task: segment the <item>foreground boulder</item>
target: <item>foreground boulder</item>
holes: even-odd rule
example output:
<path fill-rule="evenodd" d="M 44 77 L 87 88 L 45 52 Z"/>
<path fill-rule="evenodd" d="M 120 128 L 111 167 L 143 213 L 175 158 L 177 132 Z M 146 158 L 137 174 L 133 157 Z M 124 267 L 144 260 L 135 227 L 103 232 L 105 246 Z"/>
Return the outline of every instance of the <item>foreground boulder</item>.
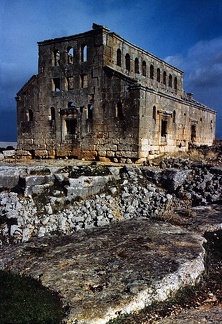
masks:
<path fill-rule="evenodd" d="M 114 318 L 123 313 L 127 313 L 138 310 L 156 301 L 162 301 L 170 297 L 180 288 L 187 285 L 195 285 L 204 271 L 204 260 L 203 237 L 180 228 L 163 222 L 154 223 L 147 219 L 140 218 L 128 220 L 99 228 L 95 228 L 78 232 L 73 235 L 38 239 L 14 246 L 4 247 L 0 252 L 0 260 L 1 268 L 10 270 L 25 275 L 41 279 L 43 285 L 59 292 L 69 314 L 66 323 L 106 323 L 109 319 Z"/>

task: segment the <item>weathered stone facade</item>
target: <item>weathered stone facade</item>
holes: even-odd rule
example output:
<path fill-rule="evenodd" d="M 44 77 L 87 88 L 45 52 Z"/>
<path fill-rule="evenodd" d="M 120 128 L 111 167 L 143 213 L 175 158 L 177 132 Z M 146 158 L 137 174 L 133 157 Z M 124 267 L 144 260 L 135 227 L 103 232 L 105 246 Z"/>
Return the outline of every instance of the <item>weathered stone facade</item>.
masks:
<path fill-rule="evenodd" d="M 39 42 L 39 61 L 38 74 L 33 76 L 22 88 L 17 94 L 18 142 L 18 149 L 30 151 L 36 157 L 52 158 L 69 156 L 91 160 L 108 158 L 112 161 L 118 162 L 128 158 L 134 161 L 150 158 L 158 154 L 167 152 L 186 151 L 189 143 L 211 145 L 215 137 L 215 126 L 216 112 L 193 99 L 191 94 L 185 94 L 183 88 L 183 73 L 178 69 L 140 48 L 125 40 L 105 27 L 93 23 L 93 29 L 81 34 Z"/>

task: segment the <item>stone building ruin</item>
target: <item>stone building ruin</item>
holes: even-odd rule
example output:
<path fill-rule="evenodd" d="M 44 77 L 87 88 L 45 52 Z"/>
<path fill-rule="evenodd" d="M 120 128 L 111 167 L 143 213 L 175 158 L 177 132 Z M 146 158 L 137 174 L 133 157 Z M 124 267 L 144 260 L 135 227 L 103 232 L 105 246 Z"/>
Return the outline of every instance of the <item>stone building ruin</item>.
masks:
<path fill-rule="evenodd" d="M 90 160 L 107 158 L 113 161 L 119 162 L 128 159 L 132 161 L 145 160 L 159 154 L 169 152 L 186 151 L 190 142 L 196 145 L 212 145 L 215 137 L 215 129 L 216 113 L 204 105 L 194 100 L 192 94 L 186 94 L 183 89 L 183 72 L 177 68 L 171 65 L 124 39 L 104 26 L 93 24 L 92 30 L 76 35 L 42 41 L 38 43 L 39 51 L 38 74 L 32 76 L 17 94 L 18 150 L 25 150 L 31 152 L 33 157 L 49 158 L 68 157 Z"/>

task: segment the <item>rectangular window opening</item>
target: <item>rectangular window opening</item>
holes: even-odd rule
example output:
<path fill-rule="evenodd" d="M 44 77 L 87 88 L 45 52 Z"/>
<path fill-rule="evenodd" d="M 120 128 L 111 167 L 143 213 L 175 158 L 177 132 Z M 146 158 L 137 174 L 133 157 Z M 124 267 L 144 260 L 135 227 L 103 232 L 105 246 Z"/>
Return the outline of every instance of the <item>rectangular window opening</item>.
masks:
<path fill-rule="evenodd" d="M 196 139 L 196 125 L 191 125 L 191 140 L 193 143 Z"/>
<path fill-rule="evenodd" d="M 161 123 L 161 137 L 166 137 L 167 133 L 167 121 L 166 120 L 162 120 Z"/>
<path fill-rule="evenodd" d="M 73 90 L 74 88 L 74 78 L 73 77 L 69 77 L 67 78 L 68 90 Z"/>
<path fill-rule="evenodd" d="M 54 78 L 53 81 L 53 91 L 58 92 L 60 92 L 61 88 L 60 90 L 60 79 L 58 78 Z"/>
<path fill-rule="evenodd" d="M 88 77 L 85 73 L 84 75 L 81 75 L 80 78 L 80 87 L 83 88 L 87 88 L 88 86 Z"/>
<path fill-rule="evenodd" d="M 88 119 L 92 120 L 93 118 L 93 105 L 92 104 L 88 104 Z"/>
<path fill-rule="evenodd" d="M 66 122 L 67 135 L 75 135 L 77 132 L 77 120 L 75 119 L 67 119 Z"/>

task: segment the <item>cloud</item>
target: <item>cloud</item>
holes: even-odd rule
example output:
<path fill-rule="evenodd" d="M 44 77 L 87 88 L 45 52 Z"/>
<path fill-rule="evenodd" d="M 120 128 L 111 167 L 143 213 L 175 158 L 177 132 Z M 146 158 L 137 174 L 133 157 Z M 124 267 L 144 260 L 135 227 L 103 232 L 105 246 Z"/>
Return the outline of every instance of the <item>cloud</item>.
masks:
<path fill-rule="evenodd" d="M 195 87 L 201 87 L 199 88 L 205 87 L 209 88 L 216 87 L 222 85 L 222 37 L 208 41 L 203 41 L 199 42 L 189 50 L 188 57 L 189 62 L 192 62 L 193 69 L 190 68 L 188 63 L 185 68 L 189 71 L 187 78 L 187 82 L 193 83 Z"/>
<path fill-rule="evenodd" d="M 186 55 L 179 54 L 174 56 L 169 56 L 165 58 L 166 61 L 184 71 L 184 87 L 187 92 L 194 92 L 194 98 L 210 107 L 211 108 L 217 111 L 217 137 L 222 138 L 222 111 L 221 100 L 222 78 L 222 36 L 208 41 L 200 41 L 198 42 L 188 50 Z"/>
<path fill-rule="evenodd" d="M 192 47 L 188 51 L 186 56 L 178 55 L 166 57 L 165 60 L 169 63 L 174 65 L 181 69 L 185 72 L 184 79 L 185 85 L 191 87 L 196 88 L 207 88 L 222 87 L 222 37 L 217 38 L 209 41 L 201 41 L 197 43 Z"/>

